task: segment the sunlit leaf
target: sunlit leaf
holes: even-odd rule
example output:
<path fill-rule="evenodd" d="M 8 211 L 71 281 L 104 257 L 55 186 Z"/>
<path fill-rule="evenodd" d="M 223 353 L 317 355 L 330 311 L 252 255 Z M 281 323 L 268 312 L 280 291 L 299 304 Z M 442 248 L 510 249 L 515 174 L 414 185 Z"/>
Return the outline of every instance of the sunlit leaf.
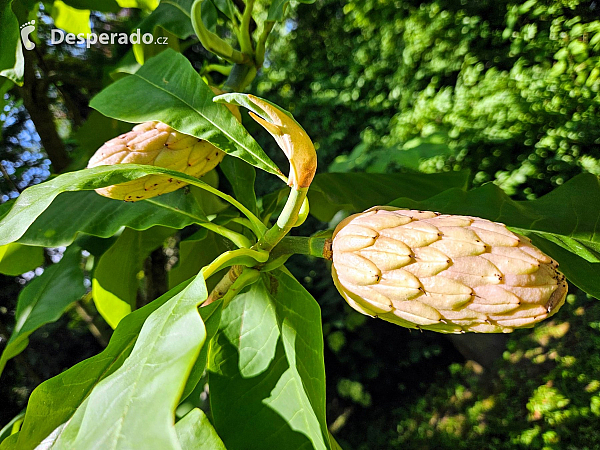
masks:
<path fill-rule="evenodd" d="M 323 356 L 323 343 L 319 305 L 291 275 L 281 271 L 263 275 L 260 281 L 254 284 L 247 291 L 236 296 L 222 314 L 220 332 L 216 337 L 211 348 L 209 367 L 210 398 L 215 427 L 229 450 L 246 449 L 251 441 L 253 450 L 280 448 L 283 441 L 287 449 L 311 448 L 320 449 L 330 448 L 325 417 L 325 379 Z"/>
<path fill-rule="evenodd" d="M 144 323 L 131 354 L 116 371 L 97 384 L 56 438 L 53 449 L 91 448 L 109 448 L 180 449 L 174 425 L 174 411 L 188 375 L 194 364 L 206 337 L 206 330 L 196 307 L 208 296 L 202 273 L 182 291 L 152 313 Z"/>
<path fill-rule="evenodd" d="M 0 273 L 12 276 L 17 276 L 41 266 L 44 262 L 44 252 L 43 248 L 37 247 L 27 246 L 20 244 L 14 243 L 0 246 Z"/>
<path fill-rule="evenodd" d="M 113 0 L 63 0 L 65 4 L 72 8 L 80 10 L 91 10 L 103 12 L 114 13 L 119 12 L 122 6 L 117 1 Z M 56 7 L 56 0 L 55 5 Z"/>
<path fill-rule="evenodd" d="M 175 430 L 182 450 L 226 450 L 225 446 L 217 434 L 212 425 L 202 410 L 196 408 L 192 410 L 176 423 Z"/>
<path fill-rule="evenodd" d="M 55 0 L 52 9 L 52 16 L 56 27 L 65 31 L 68 33 L 87 35 L 91 33 L 90 22 L 90 9 L 77 9 L 70 6 L 60 0 Z"/>
<path fill-rule="evenodd" d="M 23 425 L 18 435 L 18 440 L 13 448 L 28 450 L 34 449 L 38 444 L 58 427 L 69 420 L 75 411 L 88 396 L 93 388 L 102 380 L 111 374 L 119 367 L 131 352 L 134 344 L 143 325 L 148 316 L 185 288 L 188 283 L 183 283 L 153 302 L 134 312 L 123 319 L 113 334 L 107 348 L 99 354 L 80 363 L 57 376 L 44 382 L 33 391 L 29 400 Z"/>
<path fill-rule="evenodd" d="M 31 225 L 50 205 L 55 198 L 63 192 L 94 189 L 137 179 L 145 175 L 158 174 L 163 174 L 185 182 L 207 184 L 197 179 L 182 173 L 154 166 L 145 166 L 129 164 L 108 166 L 101 166 L 76 172 L 67 173 L 40 184 L 28 188 L 19 196 L 7 213 L 2 212 L 3 216 L 0 222 L 0 246 L 10 243 L 20 238 Z M 41 233 L 47 233 L 43 229 Z"/>
<path fill-rule="evenodd" d="M 127 228 L 123 232 L 111 247 L 101 256 L 95 269 L 92 280 L 92 294 L 96 307 L 101 315 L 112 328 L 116 328 L 121 319 L 135 309 L 138 287 L 138 274 L 143 268 L 144 262 L 153 250 L 160 246 L 168 236 L 174 233 L 172 229 L 161 227 L 154 227 L 145 231 L 137 231 Z"/>
<path fill-rule="evenodd" d="M 59 195 L 45 211 L 38 217 L 18 242 L 26 244 L 53 247 L 69 245 L 79 232 L 100 237 L 111 237 L 124 226 L 137 230 L 144 230 L 156 225 L 179 229 L 194 223 L 202 223 L 208 221 L 204 210 L 205 204 L 209 206 L 207 214 L 215 214 L 219 209 L 210 208 L 210 202 L 201 200 L 213 195 L 192 187 L 191 192 L 183 189 L 153 198 L 133 203 L 113 200 L 99 195 L 92 191 L 67 192 Z"/>

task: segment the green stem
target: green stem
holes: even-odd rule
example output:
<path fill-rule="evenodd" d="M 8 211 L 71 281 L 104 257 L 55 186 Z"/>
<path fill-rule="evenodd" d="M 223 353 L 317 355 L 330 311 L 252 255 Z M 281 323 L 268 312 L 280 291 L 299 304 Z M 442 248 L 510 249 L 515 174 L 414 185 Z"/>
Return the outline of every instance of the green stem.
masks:
<path fill-rule="evenodd" d="M 191 13 L 192 25 L 197 36 L 203 46 L 209 51 L 233 63 L 240 64 L 252 64 L 252 58 L 246 53 L 234 49 L 230 44 L 226 42 L 217 35 L 206 29 L 202 21 L 201 12 L 201 0 L 196 0 L 192 6 Z"/>
<path fill-rule="evenodd" d="M 301 254 L 328 259 L 329 249 L 331 240 L 326 238 L 319 237 L 285 236 L 270 254 L 271 258 L 277 257 L 283 255 Z"/>
<path fill-rule="evenodd" d="M 227 290 L 223 298 L 223 308 L 225 308 L 229 303 L 242 289 L 251 284 L 257 281 L 260 277 L 260 271 L 250 268 L 244 268 L 240 275 L 239 275 Z"/>
<path fill-rule="evenodd" d="M 244 266 L 246 267 L 258 264 L 266 261 L 267 255 L 262 252 L 244 248 L 241 248 L 236 250 L 226 252 L 220 255 L 209 264 L 201 269 L 201 273 L 205 280 L 206 280 L 220 270 L 226 267 L 241 267 L 236 277 L 239 276 Z"/>
<path fill-rule="evenodd" d="M 258 72 L 254 65 L 245 65 L 235 64 L 223 86 L 223 90 L 229 92 L 242 92 L 253 80 Z"/>
<path fill-rule="evenodd" d="M 262 67 L 265 58 L 266 44 L 267 39 L 275 23 L 274 21 L 266 21 L 263 26 L 263 29 L 257 41 L 256 48 L 255 56 L 255 60 L 257 67 Z"/>
<path fill-rule="evenodd" d="M 240 48 L 242 52 L 248 55 L 253 55 L 254 51 L 252 45 L 252 40 L 250 34 L 250 24 L 252 17 L 252 12 L 254 5 L 255 0 L 246 0 L 246 4 L 240 25 L 240 33 L 239 38 Z"/>
<path fill-rule="evenodd" d="M 260 219 L 257 217 L 249 210 L 245 206 L 229 195 L 225 194 L 217 189 L 199 180 L 193 181 L 189 179 L 168 174 L 173 178 L 180 180 L 198 187 L 207 191 L 215 195 L 228 202 L 240 210 L 250 221 L 252 231 L 256 234 L 257 237 L 261 237 L 267 229 Z"/>
<path fill-rule="evenodd" d="M 213 64 L 209 64 L 203 69 L 203 73 L 216 72 L 226 76 L 228 76 L 231 72 L 233 66 L 227 65 Z"/>
<path fill-rule="evenodd" d="M 270 251 L 288 234 L 292 227 L 296 224 L 300 210 L 307 195 L 308 187 L 296 189 L 292 187 L 290 194 L 281 214 L 275 224 L 262 236 L 254 247 L 260 250 Z"/>
<path fill-rule="evenodd" d="M 238 248 L 249 248 L 252 244 L 250 240 L 243 235 L 227 228 L 223 226 L 215 224 L 211 222 L 199 222 L 199 225 L 220 235 L 228 239 L 234 243 Z"/>

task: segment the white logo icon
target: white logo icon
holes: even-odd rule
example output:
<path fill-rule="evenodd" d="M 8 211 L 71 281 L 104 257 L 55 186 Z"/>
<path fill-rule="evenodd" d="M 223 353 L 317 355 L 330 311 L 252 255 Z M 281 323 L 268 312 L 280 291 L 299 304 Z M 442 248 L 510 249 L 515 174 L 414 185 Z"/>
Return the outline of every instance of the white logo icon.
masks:
<path fill-rule="evenodd" d="M 32 20 L 23 24 L 20 28 L 21 39 L 24 46 L 26 50 L 33 50 L 35 47 L 35 43 L 30 40 L 29 36 L 35 29 L 35 20 Z"/>

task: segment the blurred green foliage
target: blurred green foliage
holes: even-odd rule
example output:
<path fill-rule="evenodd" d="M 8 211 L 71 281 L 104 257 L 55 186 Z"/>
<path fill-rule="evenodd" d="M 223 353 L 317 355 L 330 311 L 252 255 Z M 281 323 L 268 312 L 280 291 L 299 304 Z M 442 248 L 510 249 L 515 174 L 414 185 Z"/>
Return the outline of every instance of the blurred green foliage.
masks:
<path fill-rule="evenodd" d="M 483 448 L 506 449 L 522 448 L 539 449 L 597 449 L 600 441 L 600 356 L 597 351 L 600 346 L 600 306 L 597 301 L 588 299 L 583 295 L 569 295 L 568 304 L 553 320 L 543 323 L 531 331 L 515 333 L 508 343 L 503 360 L 499 361 L 494 372 L 482 371 L 478 365 L 471 363 L 450 365 L 446 377 L 431 385 L 425 394 L 414 403 L 400 407 L 393 414 L 397 422 L 396 433 L 390 436 L 391 448 Z"/>
<path fill-rule="evenodd" d="M 597 3 L 576 0 L 478 1 L 441 0 L 425 2 L 381 0 L 323 0 L 311 6 L 300 5 L 296 19 L 290 20 L 269 54 L 270 65 L 256 86 L 259 94 L 288 107 L 316 140 L 322 168 L 331 165 L 331 171 L 367 170 L 381 172 L 410 168 L 428 172 L 472 168 L 476 184 L 494 180 L 510 194 L 523 198 L 535 198 L 583 171 L 600 174 L 600 23 Z"/>

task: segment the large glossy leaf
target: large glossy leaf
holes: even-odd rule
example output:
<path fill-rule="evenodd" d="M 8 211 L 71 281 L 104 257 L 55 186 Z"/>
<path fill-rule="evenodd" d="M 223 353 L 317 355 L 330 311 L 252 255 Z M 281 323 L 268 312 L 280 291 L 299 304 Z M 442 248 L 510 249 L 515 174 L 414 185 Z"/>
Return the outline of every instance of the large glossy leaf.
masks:
<path fill-rule="evenodd" d="M 402 198 L 391 202 L 392 205 L 409 208 L 433 210 L 450 214 L 466 214 L 504 223 L 518 232 L 538 237 L 534 240 L 561 264 L 560 268 L 571 281 L 583 290 L 596 297 L 600 297 L 600 233 L 598 228 L 600 223 L 600 178 L 590 174 L 583 174 L 578 176 L 541 198 L 531 201 L 513 201 L 498 187 L 490 183 L 480 188 L 469 191 L 451 189 L 424 201 L 416 202 L 411 199 Z"/>
<path fill-rule="evenodd" d="M 151 252 L 162 244 L 166 238 L 175 232 L 171 229 L 162 227 L 154 227 L 145 231 L 137 231 L 126 228 L 110 248 L 101 256 L 94 271 L 92 282 L 92 295 L 98 311 L 111 327 L 115 328 L 121 320 L 135 308 L 138 288 L 138 274 L 143 268 L 144 262 Z"/>
<path fill-rule="evenodd" d="M 86 36 L 91 33 L 90 22 L 90 15 L 91 11 L 88 9 L 77 9 L 72 7 L 60 0 L 55 0 L 53 6 L 51 13 L 56 27 L 65 31 L 76 35 L 80 33 Z"/>
<path fill-rule="evenodd" d="M 62 424 L 68 421 L 98 383 L 118 369 L 131 352 L 144 322 L 150 314 L 166 303 L 170 299 L 182 291 L 189 284 L 185 282 L 153 302 L 134 312 L 123 319 L 113 334 L 107 348 L 99 354 L 80 363 L 57 376 L 46 381 L 36 388 L 29 399 L 24 422 L 16 442 L 2 443 L 0 450 L 12 449 L 27 450 L 33 449 L 54 430 Z"/>
<path fill-rule="evenodd" d="M 245 129 L 225 106 L 212 101 L 214 94 L 183 55 L 169 49 L 150 59 L 134 74 L 121 79 L 109 86 L 92 99 L 90 105 L 104 115 L 128 122 L 142 122 L 153 120 L 164 122 L 179 131 L 208 141 L 220 149 L 270 173 L 281 175 L 279 170 Z"/>
<path fill-rule="evenodd" d="M 206 330 L 196 307 L 208 296 L 202 273 L 199 275 L 185 289 L 173 297 L 149 316 L 142 328 L 131 354 L 118 369 L 99 383 L 77 410 L 65 427 L 60 430 L 54 444 L 55 449 L 121 448 L 159 450 L 180 449 L 174 425 L 174 411 L 187 378 L 206 338 Z"/>
<path fill-rule="evenodd" d="M 250 441 L 254 450 L 280 448 L 283 441 L 286 449 L 312 448 L 319 449 L 330 448 L 325 418 L 325 389 L 322 334 L 319 305 L 291 275 L 282 271 L 266 274 L 246 291 L 236 296 L 222 314 L 220 332 L 211 345 L 209 368 L 210 398 L 215 427 L 229 450 L 247 449 Z"/>
<path fill-rule="evenodd" d="M 0 245 L 4 245 L 20 238 L 31 225 L 50 205 L 57 196 L 64 192 L 95 189 L 101 187 L 133 180 L 149 174 L 163 174 L 185 182 L 199 183 L 208 186 L 207 184 L 197 179 L 182 173 L 158 167 L 126 164 L 111 166 L 101 166 L 76 172 L 67 173 L 40 184 L 28 188 L 19 196 L 8 213 L 4 214 L 0 223 Z M 53 235 L 50 230 L 45 230 L 42 227 L 41 232 Z M 160 200 L 150 199 L 155 202 Z"/>
<path fill-rule="evenodd" d="M 82 297 L 85 293 L 83 270 L 81 266 L 81 250 L 77 245 L 73 245 L 65 253 L 61 261 L 47 268 L 42 275 L 33 279 L 20 293 L 18 300 L 15 317 L 15 326 L 9 340 L 0 357 L 0 374 L 8 360 L 22 352 L 28 344 L 28 336 L 43 325 L 58 320 L 70 304 Z"/>
<path fill-rule="evenodd" d="M 138 230 L 144 230 L 154 226 L 162 226 L 179 229 L 194 223 L 200 224 L 208 221 L 205 214 L 213 214 L 221 210 L 223 205 L 214 203 L 209 197 L 215 197 L 193 186 L 190 191 L 183 189 L 150 199 L 134 203 L 117 201 L 99 195 L 92 191 L 67 192 L 59 195 L 52 203 L 35 221 L 20 239 L 19 243 L 49 247 L 66 246 L 72 242 L 79 232 L 100 237 L 110 237 L 124 226 Z"/>
<path fill-rule="evenodd" d="M 41 266 L 44 262 L 44 248 L 28 246 L 20 244 L 12 243 L 0 247 L 0 273 L 12 276 L 17 276 Z"/>
<path fill-rule="evenodd" d="M 258 215 L 258 210 L 255 191 L 254 187 L 255 183 L 256 173 L 254 168 L 245 162 L 237 158 L 226 157 L 220 164 L 220 168 L 223 172 L 233 188 L 235 198 L 255 214 Z"/>
<path fill-rule="evenodd" d="M 335 213 L 343 209 L 349 212 L 359 212 L 373 206 L 384 205 L 399 197 L 405 197 L 417 200 L 422 200 L 440 193 L 447 189 L 452 188 L 466 189 L 469 176 L 467 171 L 436 174 L 416 174 L 410 173 L 396 174 L 338 173 L 325 173 L 316 175 L 309 192 L 310 212 L 321 221 L 330 221 Z"/>
<path fill-rule="evenodd" d="M 195 408 L 187 414 L 181 420 L 176 423 L 175 428 L 182 450 L 226 450 L 225 446 L 217 434 L 212 425 L 202 410 Z"/>

